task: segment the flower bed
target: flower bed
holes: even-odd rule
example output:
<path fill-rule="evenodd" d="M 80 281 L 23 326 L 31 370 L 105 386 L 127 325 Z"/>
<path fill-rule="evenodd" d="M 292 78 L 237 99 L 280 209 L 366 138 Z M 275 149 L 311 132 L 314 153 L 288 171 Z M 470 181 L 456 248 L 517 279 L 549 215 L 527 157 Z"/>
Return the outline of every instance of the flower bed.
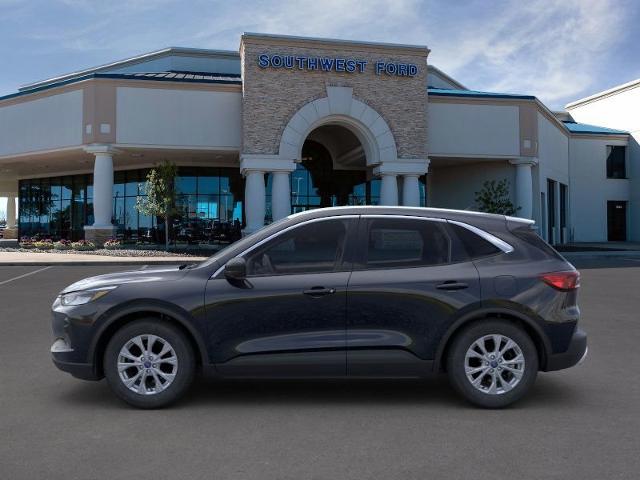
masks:
<path fill-rule="evenodd" d="M 93 242 L 85 240 L 80 240 L 78 241 L 70 243 L 73 250 L 82 251 L 92 251 L 96 249 L 96 245 Z"/>
<path fill-rule="evenodd" d="M 53 248 L 58 251 L 71 250 L 72 246 L 72 242 L 71 241 L 63 239 L 53 243 Z"/>
<path fill-rule="evenodd" d="M 34 242 L 33 243 L 34 248 L 42 250 L 50 250 L 54 248 L 54 244 L 52 240 L 48 239 L 44 239 L 46 240 L 38 240 Z"/>
<path fill-rule="evenodd" d="M 106 241 L 105 241 L 104 245 L 103 245 L 106 250 L 114 250 L 121 249 L 123 245 L 121 241 L 120 240 L 111 238 Z"/>
<path fill-rule="evenodd" d="M 33 244 L 33 241 L 31 237 L 21 237 L 19 244 L 20 248 L 27 249 L 31 249 L 35 248 Z"/>

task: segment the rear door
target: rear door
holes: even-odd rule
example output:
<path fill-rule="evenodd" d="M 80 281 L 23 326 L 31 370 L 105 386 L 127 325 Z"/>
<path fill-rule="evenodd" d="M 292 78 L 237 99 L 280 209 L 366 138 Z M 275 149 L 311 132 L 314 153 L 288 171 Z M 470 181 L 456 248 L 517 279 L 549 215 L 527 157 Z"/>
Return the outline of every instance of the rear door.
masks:
<path fill-rule="evenodd" d="M 428 373 L 440 338 L 460 315 L 479 306 L 481 298 L 478 272 L 444 220 L 419 217 L 381 215 L 361 217 L 358 241 L 359 256 L 354 265 L 347 292 L 347 374 L 354 376 L 414 376 Z"/>

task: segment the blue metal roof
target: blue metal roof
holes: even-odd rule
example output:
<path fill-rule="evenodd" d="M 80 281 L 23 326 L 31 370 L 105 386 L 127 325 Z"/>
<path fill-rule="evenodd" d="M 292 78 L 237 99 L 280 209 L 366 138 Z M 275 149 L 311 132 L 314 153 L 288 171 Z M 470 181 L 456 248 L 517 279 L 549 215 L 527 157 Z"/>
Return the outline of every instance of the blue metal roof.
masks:
<path fill-rule="evenodd" d="M 113 74 L 101 73 L 95 74 L 101 77 L 108 75 L 118 75 L 117 78 L 162 80 L 169 81 L 201 81 L 219 83 L 241 83 L 241 76 L 238 74 L 227 74 L 203 72 L 197 72 L 172 70 L 165 72 L 138 72 L 119 74 Z"/>
<path fill-rule="evenodd" d="M 95 78 L 125 79 L 159 81 L 197 83 L 222 84 L 242 84 L 240 75 L 230 74 L 222 74 L 198 72 L 184 72 L 170 71 L 168 72 L 130 73 L 94 73 L 70 79 L 44 85 L 40 87 L 24 90 L 11 94 L 0 97 L 0 101 L 2 100 L 24 96 L 33 93 L 38 92 Z"/>
<path fill-rule="evenodd" d="M 630 133 L 623 130 L 619 130 L 603 127 L 580 123 L 568 121 L 563 121 L 564 125 L 568 128 L 571 133 L 588 134 L 620 135 L 625 135 Z"/>
<path fill-rule="evenodd" d="M 515 94 L 507 93 L 489 92 L 469 90 L 447 89 L 436 88 L 428 87 L 428 95 L 444 96 L 465 97 L 490 98 L 501 98 L 522 99 L 533 100 L 537 97 L 531 95 Z"/>

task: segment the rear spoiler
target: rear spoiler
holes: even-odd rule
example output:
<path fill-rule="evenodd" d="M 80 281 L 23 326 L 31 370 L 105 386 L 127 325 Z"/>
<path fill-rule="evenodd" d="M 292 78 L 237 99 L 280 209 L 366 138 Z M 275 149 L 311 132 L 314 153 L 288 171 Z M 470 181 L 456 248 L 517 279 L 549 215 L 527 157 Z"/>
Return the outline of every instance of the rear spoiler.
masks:
<path fill-rule="evenodd" d="M 510 216 L 505 216 L 505 219 L 507 227 L 510 231 L 518 228 L 528 226 L 532 229 L 534 224 L 535 226 L 535 221 L 530 219 L 523 218 Z"/>

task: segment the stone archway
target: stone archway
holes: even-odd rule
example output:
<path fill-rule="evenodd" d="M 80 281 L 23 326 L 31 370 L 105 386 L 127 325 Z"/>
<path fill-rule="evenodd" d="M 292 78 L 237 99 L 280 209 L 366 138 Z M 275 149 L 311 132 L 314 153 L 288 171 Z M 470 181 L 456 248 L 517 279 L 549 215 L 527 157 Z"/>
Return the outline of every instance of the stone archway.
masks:
<path fill-rule="evenodd" d="M 293 115 L 284 129 L 281 138 L 278 155 L 282 159 L 300 161 L 303 145 L 309 134 L 314 130 L 323 125 L 339 125 L 348 129 L 357 137 L 364 149 L 367 166 L 374 166 L 386 162 L 396 162 L 398 157 L 396 143 L 390 128 L 382 116 L 366 104 L 354 98 L 350 87 L 327 86 L 327 97 L 317 99 L 306 104 Z"/>
<path fill-rule="evenodd" d="M 388 124 L 380 114 L 363 102 L 353 97 L 353 89 L 349 87 L 326 86 L 327 96 L 309 102 L 292 115 L 282 133 L 277 154 L 241 154 L 241 170 L 246 179 L 245 198 L 246 233 L 254 231 L 263 226 L 266 208 L 265 172 L 273 175 L 271 198 L 272 219 L 276 220 L 284 217 L 291 212 L 290 189 L 290 174 L 295 168 L 296 163 L 302 161 L 302 151 L 305 141 L 313 131 L 326 125 L 334 125 L 346 128 L 358 138 L 364 152 L 366 167 L 373 167 L 373 174 L 381 179 L 380 205 L 396 205 L 419 206 L 420 200 L 418 177 L 428 170 L 428 160 L 416 158 L 399 158 L 395 138 Z M 402 195 L 399 195 L 398 178 L 402 178 Z"/>

